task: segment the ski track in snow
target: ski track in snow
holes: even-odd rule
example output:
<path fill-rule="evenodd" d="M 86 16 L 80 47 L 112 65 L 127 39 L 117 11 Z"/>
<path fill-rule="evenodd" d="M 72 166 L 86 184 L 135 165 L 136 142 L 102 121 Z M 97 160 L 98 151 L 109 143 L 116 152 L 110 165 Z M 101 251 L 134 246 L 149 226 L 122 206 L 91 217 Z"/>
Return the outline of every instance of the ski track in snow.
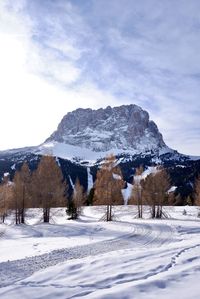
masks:
<path fill-rule="evenodd" d="M 85 209 L 81 222 L 67 224 L 59 217 L 58 222 L 64 226 L 46 225 L 18 227 L 0 226 L 0 240 L 3 245 L 4 239 L 12 244 L 12 240 L 27 245 L 22 253 L 12 256 L 11 252 L 6 253 L 7 243 L 2 251 L 3 255 L 0 265 L 0 297 L 7 299 L 13 298 L 17 299 L 30 297 L 36 299 L 58 298 L 65 299 L 81 298 L 94 299 L 116 299 L 120 298 L 127 299 L 152 299 L 156 296 L 163 299 L 176 298 L 178 294 L 184 299 L 199 299 L 199 286 L 198 281 L 200 270 L 200 233 L 199 220 L 193 216 L 196 209 L 187 206 L 187 217 L 182 214 L 183 207 L 169 210 L 174 219 L 158 220 L 153 220 L 145 218 L 142 220 L 133 218 L 133 211 L 129 212 L 125 206 L 123 213 L 116 209 L 115 221 L 111 223 L 97 222 L 104 210 L 96 207 L 97 216 L 93 216 L 92 208 Z M 41 238 L 41 249 L 35 253 L 30 246 L 34 246 L 37 238 Z M 62 238 L 58 245 L 54 247 L 55 236 Z M 76 242 L 76 237 L 80 235 L 80 243 Z M 4 259 L 12 257 L 11 262 Z M 52 246 L 46 250 L 46 245 Z M 8 248 L 12 248 L 9 243 Z M 28 256 L 25 257 L 26 251 Z"/>
<path fill-rule="evenodd" d="M 138 223 L 140 224 L 127 223 L 132 226 L 132 232 L 121 237 L 104 241 L 97 242 L 92 244 L 54 250 L 52 252 L 43 254 L 38 256 L 28 257 L 23 259 L 4 262 L 0 263 L 0 287 L 7 286 L 26 278 L 38 271 L 72 259 L 77 259 L 96 255 L 123 249 L 133 249 L 157 248 L 167 243 L 168 244 L 172 242 L 174 238 L 173 229 L 168 224 Z M 171 263 L 166 266 L 162 269 L 156 269 L 144 276 L 138 279 L 143 279 L 155 275 L 160 272 L 165 271 L 174 266 L 178 257 L 188 248 L 182 250 L 172 258 Z M 134 281 L 132 275 L 126 278 L 127 281 Z M 0 236 L 2 234 L 5 232 L 0 232 Z"/>
<path fill-rule="evenodd" d="M 4 236 L 5 232 L 6 229 L 0 229 L 0 238 L 2 238 Z"/>

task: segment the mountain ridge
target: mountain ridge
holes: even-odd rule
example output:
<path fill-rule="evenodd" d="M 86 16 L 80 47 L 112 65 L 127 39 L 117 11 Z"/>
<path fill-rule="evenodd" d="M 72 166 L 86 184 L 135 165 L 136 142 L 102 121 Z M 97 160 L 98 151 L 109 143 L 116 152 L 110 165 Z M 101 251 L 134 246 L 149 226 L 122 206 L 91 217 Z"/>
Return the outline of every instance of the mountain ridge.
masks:
<path fill-rule="evenodd" d="M 65 159 L 71 160 L 76 163 L 85 163 L 88 159 L 91 164 L 95 164 L 97 160 L 100 160 L 111 154 L 118 156 L 150 155 L 155 156 L 159 161 L 161 156 L 168 156 L 170 160 L 188 159 L 195 160 L 200 159 L 200 157 L 181 154 L 175 150 L 168 147 L 165 143 L 162 135 L 159 131 L 157 126 L 149 117 L 149 113 L 140 107 L 134 104 L 116 106 L 96 109 L 86 108 L 79 108 L 66 114 L 58 125 L 57 129 L 43 143 L 38 146 L 27 147 L 16 149 L 12 149 L 0 151 L 0 157 L 3 155 L 14 155 L 18 153 L 30 153 L 38 155 L 51 155 Z"/>
<path fill-rule="evenodd" d="M 95 182 L 97 171 L 105 157 L 110 154 L 114 154 L 118 164 L 122 171 L 124 180 L 129 184 L 132 182 L 135 169 L 141 165 L 146 169 L 149 167 L 162 164 L 170 175 L 172 184 L 177 187 L 174 195 L 181 194 L 182 201 L 179 203 L 183 205 L 187 196 L 192 196 L 195 179 L 200 172 L 200 157 L 193 157 L 179 153 L 166 145 L 155 123 L 149 119 L 148 113 L 138 106 L 134 105 L 124 105 L 119 107 L 100 109 L 96 110 L 88 109 L 78 109 L 66 115 L 76 115 L 78 110 L 78 116 L 83 115 L 77 122 L 67 120 L 67 126 L 65 121 L 68 116 L 64 116 L 58 127 L 61 131 L 56 131 L 43 143 L 38 146 L 20 148 L 0 151 L 0 179 L 7 172 L 12 180 L 16 170 L 20 169 L 24 161 L 27 161 L 31 171 L 35 170 L 40 160 L 43 155 L 50 155 L 54 156 L 58 164 L 69 187 L 69 194 L 71 194 L 73 189 L 73 185 L 78 177 L 81 183 L 87 191 L 91 188 L 91 181 Z M 92 146 L 97 143 L 93 138 L 95 133 L 102 142 L 98 148 Z M 129 133 L 125 134 L 125 129 L 122 128 L 126 125 Z M 118 137 L 117 146 L 112 145 Z M 91 114 L 94 119 L 90 126 Z M 85 130 L 89 122 L 90 130 Z M 134 133 L 133 139 L 129 136 Z M 87 120 L 88 111 L 90 116 Z M 101 117 L 97 118 L 100 112 Z M 95 122 L 97 122 L 97 126 L 95 128 Z M 118 135 L 115 133 L 119 129 Z M 102 131 L 105 128 L 103 136 Z M 124 146 L 121 145 L 124 140 Z M 127 114 L 127 119 L 124 118 Z"/>
<path fill-rule="evenodd" d="M 166 147 L 162 135 L 159 131 L 156 124 L 151 120 L 149 120 L 149 113 L 137 105 L 131 104 L 129 105 L 124 105 L 112 108 L 109 106 L 104 109 L 102 108 L 95 110 L 88 108 L 86 109 L 80 108 L 66 114 L 59 124 L 57 129 L 44 143 L 53 142 L 57 142 L 81 147 L 89 149 L 96 152 L 105 152 L 114 149 L 124 150 L 143 151 Z"/>

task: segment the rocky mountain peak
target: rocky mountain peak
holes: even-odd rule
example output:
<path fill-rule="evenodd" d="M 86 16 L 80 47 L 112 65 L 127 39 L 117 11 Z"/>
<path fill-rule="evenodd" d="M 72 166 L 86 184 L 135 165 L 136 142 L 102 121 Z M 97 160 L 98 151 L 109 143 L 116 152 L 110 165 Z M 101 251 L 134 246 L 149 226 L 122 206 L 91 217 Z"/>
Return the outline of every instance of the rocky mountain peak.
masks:
<path fill-rule="evenodd" d="M 105 109 L 101 108 L 97 110 L 79 108 L 74 111 L 68 113 L 64 116 L 57 129 L 46 141 L 47 142 L 53 141 L 90 149 L 94 151 L 106 151 L 114 149 L 127 150 L 137 150 L 141 152 L 162 148 L 166 146 L 160 133 L 155 123 L 149 120 L 149 114 L 141 108 L 139 106 L 131 104 L 132 105 L 124 105 L 117 107 L 106 107 Z"/>

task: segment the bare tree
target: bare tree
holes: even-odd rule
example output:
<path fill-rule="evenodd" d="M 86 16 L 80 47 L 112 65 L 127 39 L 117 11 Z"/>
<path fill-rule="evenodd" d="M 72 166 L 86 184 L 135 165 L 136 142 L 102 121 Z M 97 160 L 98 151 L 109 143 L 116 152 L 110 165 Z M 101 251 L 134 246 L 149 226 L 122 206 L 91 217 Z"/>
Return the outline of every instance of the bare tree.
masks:
<path fill-rule="evenodd" d="M 72 219 L 76 219 L 80 216 L 81 212 L 81 209 L 84 204 L 86 200 L 86 195 L 85 195 L 83 186 L 80 183 L 79 179 L 77 177 L 75 184 L 72 197 L 71 208 L 71 217 Z"/>
<path fill-rule="evenodd" d="M 167 191 L 169 190 L 170 186 L 170 178 L 166 171 L 166 170 L 162 169 L 159 169 L 157 173 L 153 174 L 150 174 L 143 182 L 143 190 L 145 198 L 148 204 L 150 205 L 151 209 L 151 217 L 154 218 L 161 218 L 163 215 L 163 205 L 167 203 L 168 198 L 168 194 Z"/>
<path fill-rule="evenodd" d="M 130 203 L 135 203 L 137 205 L 138 209 L 138 218 L 142 218 L 143 216 L 143 193 L 141 181 L 142 181 L 142 176 L 141 176 L 143 172 L 143 168 L 141 165 L 140 167 L 136 169 L 136 172 L 134 176 L 133 182 L 133 186 L 131 198 Z"/>
<path fill-rule="evenodd" d="M 113 214 L 112 210 L 112 206 L 118 204 L 123 204 L 123 199 L 121 191 L 124 186 L 124 182 L 122 176 L 122 174 L 120 168 L 115 165 L 115 162 L 116 158 L 112 155 L 106 158 L 104 163 L 97 173 L 97 177 L 95 182 L 94 203 L 98 205 L 106 205 L 106 221 L 111 221 L 112 219 Z"/>
<path fill-rule="evenodd" d="M 16 171 L 15 174 L 13 182 L 14 182 L 13 195 L 13 207 L 15 211 L 15 220 L 16 224 L 23 223 L 25 223 L 25 214 L 26 210 L 29 206 L 30 194 L 31 174 L 30 170 L 27 163 L 25 162 L 24 162 L 20 170 Z"/>
<path fill-rule="evenodd" d="M 10 207 L 10 205 L 12 198 L 13 191 L 12 184 L 9 179 L 9 175 L 7 174 L 5 174 L 2 181 L 0 185 L 0 216 L 2 220 L 3 224 L 5 221 L 5 219 L 8 213 L 8 211 Z"/>
<path fill-rule="evenodd" d="M 165 169 L 161 168 L 161 170 L 156 174 L 157 178 L 158 190 L 158 204 L 156 218 L 161 218 L 163 215 L 163 205 L 169 204 L 168 203 L 168 190 L 170 189 L 171 185 L 170 181 L 170 177 Z"/>
<path fill-rule="evenodd" d="M 16 171 L 15 174 L 14 179 L 13 196 L 11 205 L 11 209 L 14 210 L 15 214 L 15 224 L 19 224 L 21 223 L 20 214 L 21 207 L 22 201 L 22 192 L 23 192 L 21 183 L 19 171 Z"/>
<path fill-rule="evenodd" d="M 178 198 L 174 191 L 170 191 L 172 192 L 168 192 L 168 202 L 169 206 L 173 206 L 176 205 L 176 202 Z"/>
<path fill-rule="evenodd" d="M 200 175 L 199 175 L 196 180 L 195 183 L 195 205 L 200 206 Z"/>
<path fill-rule="evenodd" d="M 37 169 L 33 174 L 32 181 L 32 195 L 35 202 L 35 206 L 43 208 L 43 222 L 49 222 L 50 218 L 50 209 L 53 207 L 66 206 L 66 194 L 67 186 L 63 179 L 63 176 L 61 170 L 52 156 L 43 156 L 41 159 Z"/>

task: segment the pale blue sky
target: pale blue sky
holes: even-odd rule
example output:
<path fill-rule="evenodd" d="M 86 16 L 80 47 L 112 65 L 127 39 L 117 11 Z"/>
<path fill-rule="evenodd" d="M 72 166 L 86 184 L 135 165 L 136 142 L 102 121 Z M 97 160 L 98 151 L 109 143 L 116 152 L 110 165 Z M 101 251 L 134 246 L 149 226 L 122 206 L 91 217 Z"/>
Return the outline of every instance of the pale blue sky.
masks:
<path fill-rule="evenodd" d="M 0 135 L 1 143 L 0 148 L 5 148 L 39 144 L 43 142 L 55 129 L 62 116 L 69 111 L 79 107 L 88 107 L 95 108 L 125 104 L 135 103 L 149 112 L 150 116 L 157 124 L 167 145 L 183 153 L 200 155 L 200 99 L 200 1 L 196 0 L 108 0 L 14 0 L 1 0 L 0 5 L 0 63 L 1 67 L 0 76 L 3 87 L 0 92 L 2 102 L 0 124 L 4 128 Z"/>

